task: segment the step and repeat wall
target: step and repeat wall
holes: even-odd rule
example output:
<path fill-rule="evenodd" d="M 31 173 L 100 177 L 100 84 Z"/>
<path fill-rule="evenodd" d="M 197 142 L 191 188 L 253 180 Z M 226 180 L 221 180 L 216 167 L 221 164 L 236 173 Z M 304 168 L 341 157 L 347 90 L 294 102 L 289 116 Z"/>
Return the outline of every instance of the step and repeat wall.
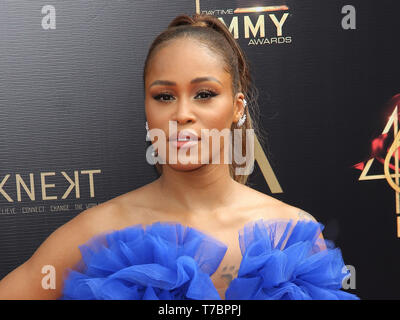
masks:
<path fill-rule="evenodd" d="M 266 134 L 266 142 L 259 153 L 249 183 L 252 188 L 309 212 L 325 226 L 323 235 L 341 249 L 345 263 L 352 272 L 343 288 L 363 299 L 400 299 L 400 231 L 398 141 L 398 109 L 400 105 L 400 64 L 398 38 L 400 34 L 399 5 L 396 1 L 334 0 L 261 1 L 163 0 L 130 0 L 16 1 L 0 0 L 0 279 L 28 259 L 51 233 L 84 210 L 144 185 L 158 178 L 155 168 L 146 162 L 145 119 L 142 74 L 145 57 L 152 41 L 177 14 L 205 13 L 219 17 L 228 27 L 248 57 L 255 84 L 259 90 L 260 124 Z"/>

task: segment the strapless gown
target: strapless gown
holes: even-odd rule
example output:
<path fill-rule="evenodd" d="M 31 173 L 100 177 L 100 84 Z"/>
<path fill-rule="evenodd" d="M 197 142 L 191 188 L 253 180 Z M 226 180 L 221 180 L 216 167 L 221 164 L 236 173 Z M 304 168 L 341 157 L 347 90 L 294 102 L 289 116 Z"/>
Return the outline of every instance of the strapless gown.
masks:
<path fill-rule="evenodd" d="M 146 227 L 136 225 L 95 236 L 79 247 L 83 259 L 73 268 L 66 271 L 63 277 L 63 288 L 61 300 L 77 299 L 82 300 L 154 300 L 219 300 L 220 297 L 210 277 L 218 268 L 227 250 L 227 246 L 213 237 L 194 228 L 171 222 L 156 222 Z M 324 228 L 323 224 L 309 220 L 265 220 L 261 219 L 246 224 L 238 233 L 238 237 L 242 258 L 237 277 L 231 281 L 225 293 L 225 300 L 360 300 L 356 295 L 342 290 L 343 281 L 351 275 L 344 263 L 341 252 L 331 240 L 318 238 Z"/>

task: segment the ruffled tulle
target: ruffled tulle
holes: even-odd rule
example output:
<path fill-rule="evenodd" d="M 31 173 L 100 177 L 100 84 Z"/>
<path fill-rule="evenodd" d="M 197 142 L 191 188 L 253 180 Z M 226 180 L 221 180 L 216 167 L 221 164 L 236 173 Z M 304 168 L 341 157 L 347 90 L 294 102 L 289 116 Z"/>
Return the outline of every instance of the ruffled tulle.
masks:
<path fill-rule="evenodd" d="M 259 220 L 248 224 L 239 233 L 240 248 L 243 256 L 237 277 L 230 284 L 225 294 L 226 299 L 261 300 L 302 300 L 306 299 L 321 300 L 359 300 L 356 295 L 342 291 L 342 281 L 350 275 L 349 271 L 343 261 L 340 249 L 334 247 L 334 242 L 318 237 L 324 228 L 323 224 L 308 220 L 300 220 L 296 223 L 292 220 Z"/>
<path fill-rule="evenodd" d="M 130 227 L 94 237 L 84 245 L 79 246 L 82 256 L 80 263 L 64 277 L 64 285 L 61 300 L 77 299 L 82 300 L 94 299 L 98 300 L 111 299 L 125 300 L 150 299 L 174 300 L 197 299 L 220 299 L 210 277 L 217 269 L 227 249 L 226 245 L 192 228 L 176 224 L 156 222 L 145 229 L 140 225 Z"/>
<path fill-rule="evenodd" d="M 221 299 L 210 278 L 218 268 L 227 250 L 226 245 L 212 237 L 192 228 L 173 223 L 164 223 L 156 222 L 145 229 L 139 225 L 97 236 L 79 247 L 83 259 L 64 279 L 63 293 L 61 299 L 119 299 L 157 299 L 168 300 L 197 299 Z M 303 220 L 257 220 L 246 225 L 239 233 L 239 241 L 242 257 L 238 275 L 230 284 L 225 294 L 226 299 L 262 300 L 267 299 L 330 299 L 360 299 L 354 295 L 341 290 L 343 279 L 350 275 L 343 261 L 340 249 L 334 247 L 333 242 L 318 238 L 324 227 L 321 223 Z"/>

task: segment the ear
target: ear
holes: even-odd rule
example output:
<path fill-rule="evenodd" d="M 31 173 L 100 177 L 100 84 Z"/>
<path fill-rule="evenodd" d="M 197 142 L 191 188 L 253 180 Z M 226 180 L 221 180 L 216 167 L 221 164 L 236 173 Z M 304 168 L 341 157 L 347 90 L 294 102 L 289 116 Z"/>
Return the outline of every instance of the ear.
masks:
<path fill-rule="evenodd" d="M 245 111 L 244 98 L 244 94 L 241 92 L 240 92 L 236 94 L 234 102 L 234 115 L 233 119 L 235 123 L 240 120 L 240 119 L 243 115 Z"/>

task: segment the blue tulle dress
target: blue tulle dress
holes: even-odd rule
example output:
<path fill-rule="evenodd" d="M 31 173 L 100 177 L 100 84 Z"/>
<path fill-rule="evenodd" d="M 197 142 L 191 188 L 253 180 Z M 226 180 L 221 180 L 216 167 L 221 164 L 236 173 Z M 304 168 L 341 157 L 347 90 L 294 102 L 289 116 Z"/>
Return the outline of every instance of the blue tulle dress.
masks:
<path fill-rule="evenodd" d="M 157 222 L 145 228 L 141 225 L 130 226 L 124 229 L 98 235 L 79 247 L 83 258 L 78 265 L 64 274 L 61 300 L 75 299 L 84 300 L 90 299 L 103 300 L 113 299 L 128 300 L 218 300 L 220 297 L 210 277 L 218 268 L 227 250 L 227 246 L 213 237 L 193 228 L 170 222 Z M 335 247 L 332 241 L 319 238 L 324 226 L 311 220 L 265 220 L 261 219 L 247 224 L 239 232 L 239 241 L 242 258 L 237 277 L 232 280 L 225 294 L 225 299 L 246 300 L 307 300 L 311 299 L 324 300 L 359 300 L 356 295 L 341 290 L 343 282 L 350 274 L 343 261 L 340 249 Z"/>

